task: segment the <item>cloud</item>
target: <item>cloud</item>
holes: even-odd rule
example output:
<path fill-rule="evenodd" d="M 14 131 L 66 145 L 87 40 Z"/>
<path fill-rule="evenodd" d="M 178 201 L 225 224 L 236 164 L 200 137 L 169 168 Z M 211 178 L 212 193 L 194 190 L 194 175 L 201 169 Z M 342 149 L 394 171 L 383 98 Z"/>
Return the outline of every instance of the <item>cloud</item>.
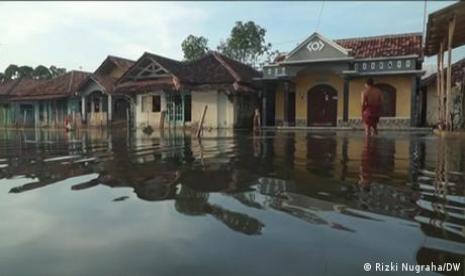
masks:
<path fill-rule="evenodd" d="M 162 54 L 175 57 L 181 57 L 180 41 L 191 32 L 195 31 L 207 18 L 205 11 L 188 3 L 159 3 L 139 2 L 135 3 L 111 2 L 81 2 L 49 3 L 41 2 L 39 3 L 5 3 L 0 6 L 0 17 L 2 21 L 0 28 L 2 35 L 0 39 L 0 70 L 4 69 L 9 63 L 24 64 L 57 64 L 63 66 L 76 68 L 81 66 L 85 69 L 92 71 L 102 60 L 108 54 L 117 53 L 125 57 L 136 58 L 140 56 L 143 51 L 152 51 Z"/>

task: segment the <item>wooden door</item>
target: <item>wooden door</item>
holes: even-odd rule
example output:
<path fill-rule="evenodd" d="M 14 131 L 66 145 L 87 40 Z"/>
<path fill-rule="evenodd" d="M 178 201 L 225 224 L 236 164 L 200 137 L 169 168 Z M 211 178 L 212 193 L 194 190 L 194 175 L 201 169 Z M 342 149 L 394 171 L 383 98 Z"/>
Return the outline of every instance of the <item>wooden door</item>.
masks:
<path fill-rule="evenodd" d="M 309 126 L 336 126 L 337 120 L 337 91 L 329 85 L 319 85 L 314 87 L 308 92 L 307 99 L 307 122 Z"/>

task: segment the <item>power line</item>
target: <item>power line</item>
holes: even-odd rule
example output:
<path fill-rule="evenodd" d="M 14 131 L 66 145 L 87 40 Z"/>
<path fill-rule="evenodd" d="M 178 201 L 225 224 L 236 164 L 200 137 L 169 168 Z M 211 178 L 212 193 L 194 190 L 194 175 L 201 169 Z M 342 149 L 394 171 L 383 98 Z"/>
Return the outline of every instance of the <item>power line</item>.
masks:
<path fill-rule="evenodd" d="M 321 6 L 320 9 L 320 10 L 316 26 L 315 31 L 316 32 L 318 31 L 321 20 L 323 10 L 325 5 L 325 1 L 323 1 Z"/>
<path fill-rule="evenodd" d="M 424 6 L 423 23 L 423 36 L 422 43 L 424 47 L 426 40 L 425 36 L 426 38 L 426 26 L 427 10 L 427 0 L 425 0 L 424 2 Z"/>

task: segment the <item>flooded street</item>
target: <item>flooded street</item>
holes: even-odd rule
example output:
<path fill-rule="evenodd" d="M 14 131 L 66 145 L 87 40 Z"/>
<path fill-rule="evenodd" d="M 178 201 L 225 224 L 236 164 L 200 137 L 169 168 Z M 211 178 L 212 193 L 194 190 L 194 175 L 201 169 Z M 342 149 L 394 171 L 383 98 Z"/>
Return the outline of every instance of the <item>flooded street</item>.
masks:
<path fill-rule="evenodd" d="M 201 142 L 188 132 L 155 132 L 150 135 L 121 131 L 106 132 L 94 131 L 66 134 L 61 131 L 13 131 L 1 130 L 0 137 L 0 275 L 364 275 L 363 264 L 378 262 L 407 262 L 413 264 L 459 262 L 463 265 L 459 273 L 447 272 L 451 275 L 463 275 L 465 251 L 465 139 L 439 138 L 430 134 L 399 132 L 382 132 L 379 137 L 366 140 L 361 132 L 264 131 L 260 135 L 244 132 L 205 133 Z"/>

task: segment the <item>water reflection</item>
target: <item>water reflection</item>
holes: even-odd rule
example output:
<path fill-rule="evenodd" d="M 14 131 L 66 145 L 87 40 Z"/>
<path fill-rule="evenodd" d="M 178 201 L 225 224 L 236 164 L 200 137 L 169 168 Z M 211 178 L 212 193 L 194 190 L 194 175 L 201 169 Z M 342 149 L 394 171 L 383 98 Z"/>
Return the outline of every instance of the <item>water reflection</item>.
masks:
<path fill-rule="evenodd" d="M 45 194 L 57 192 L 53 196 L 36 200 L 58 201 L 58 197 L 68 198 L 68 193 L 76 193 L 82 196 L 102 193 L 111 195 L 93 203 L 110 212 L 111 208 L 123 208 L 136 200 L 151 204 L 151 212 L 162 214 L 163 206 L 180 214 L 180 218 L 169 216 L 174 221 L 193 218 L 192 223 L 199 227 L 211 219 L 222 227 L 221 234 L 235 233 L 247 236 L 259 236 L 279 240 L 278 233 L 322 233 L 321 241 L 333 254 L 342 243 L 351 248 L 365 247 L 365 252 L 354 250 L 351 262 L 339 265 L 353 271 L 362 272 L 359 264 L 375 255 L 386 261 L 400 260 L 427 265 L 432 260 L 448 260 L 464 258 L 465 246 L 465 140 L 438 138 L 426 134 L 386 133 L 379 137 L 365 138 L 363 134 L 347 132 L 282 132 L 264 131 L 254 134 L 227 131 L 207 132 L 202 140 L 198 140 L 186 131 L 167 131 L 148 134 L 120 130 L 63 133 L 58 131 L 2 131 L 0 135 L 0 182 L 6 190 L 1 200 L 13 203 L 22 195 L 45 190 Z M 287 237 L 287 243 L 297 243 L 295 250 L 310 250 L 309 255 L 317 252 L 298 242 L 298 235 Z M 380 237 L 377 229 L 391 229 Z M 202 248 L 196 248 L 199 254 L 205 253 Z M 225 240 L 216 240 L 219 244 L 229 242 Z M 105 200 L 114 205 L 103 205 Z M 254 251 L 252 242 L 248 250 Z"/>

